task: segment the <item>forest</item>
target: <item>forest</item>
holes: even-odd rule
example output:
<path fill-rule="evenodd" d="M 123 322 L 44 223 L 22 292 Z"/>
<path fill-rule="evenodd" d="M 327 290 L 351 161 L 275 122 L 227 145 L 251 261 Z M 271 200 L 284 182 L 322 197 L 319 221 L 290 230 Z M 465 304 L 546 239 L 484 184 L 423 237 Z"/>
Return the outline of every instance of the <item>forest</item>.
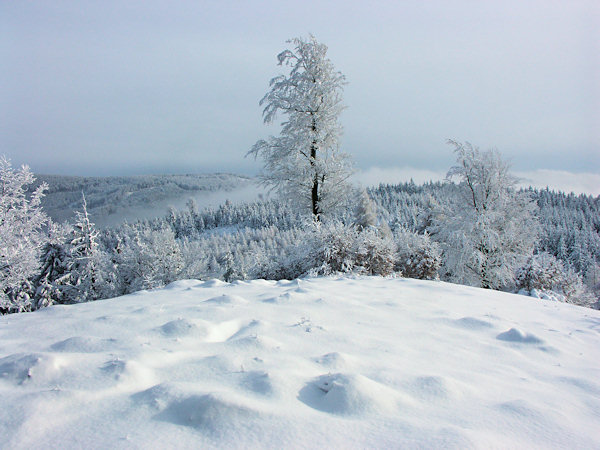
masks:
<path fill-rule="evenodd" d="M 75 303 L 101 299 L 159 287 L 180 279 L 219 279 L 227 281 L 261 278 L 273 280 L 344 273 L 432 279 L 479 286 L 482 280 L 469 276 L 455 265 L 456 257 L 447 245 L 449 235 L 440 230 L 440 224 L 453 225 L 440 218 L 444 209 L 460 194 L 459 184 L 438 182 L 417 185 L 412 182 L 374 187 L 364 191 L 354 191 L 353 207 L 317 223 L 290 202 L 275 199 L 233 204 L 228 201 L 218 207 L 199 210 L 192 199 L 184 209 L 170 209 L 164 216 L 97 230 L 87 211 L 85 196 L 73 223 L 55 223 L 48 218 L 39 204 L 41 188 L 32 189 L 34 176 L 28 170 L 14 171 L 5 160 L 1 171 L 4 190 L 13 189 L 12 196 L 3 195 L 1 232 L 2 242 L 2 313 L 30 311 L 56 303 Z M 534 205 L 533 217 L 538 228 L 533 247 L 519 258 L 501 284 L 486 287 L 598 308 L 600 269 L 600 198 L 546 190 L 520 190 Z M 503 272 L 506 267 L 496 267 L 495 272 Z"/>

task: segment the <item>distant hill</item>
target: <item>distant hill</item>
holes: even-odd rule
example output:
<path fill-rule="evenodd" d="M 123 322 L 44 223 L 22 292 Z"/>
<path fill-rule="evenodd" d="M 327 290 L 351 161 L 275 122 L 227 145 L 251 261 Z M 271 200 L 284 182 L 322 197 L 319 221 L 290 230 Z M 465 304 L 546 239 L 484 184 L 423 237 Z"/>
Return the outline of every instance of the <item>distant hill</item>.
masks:
<path fill-rule="evenodd" d="M 37 174 L 34 188 L 45 181 L 49 187 L 43 200 L 43 209 L 54 220 L 60 222 L 72 219 L 75 210 L 81 209 L 81 192 L 85 193 L 89 213 L 96 224 L 101 227 L 118 224 L 125 220 L 130 221 L 164 215 L 169 205 L 180 209 L 192 197 L 200 207 L 217 205 L 228 199 L 232 201 L 241 200 L 252 200 L 260 196 L 260 189 L 253 185 L 251 177 L 221 173 L 214 174 L 160 175 L 95 177 L 66 176 Z"/>

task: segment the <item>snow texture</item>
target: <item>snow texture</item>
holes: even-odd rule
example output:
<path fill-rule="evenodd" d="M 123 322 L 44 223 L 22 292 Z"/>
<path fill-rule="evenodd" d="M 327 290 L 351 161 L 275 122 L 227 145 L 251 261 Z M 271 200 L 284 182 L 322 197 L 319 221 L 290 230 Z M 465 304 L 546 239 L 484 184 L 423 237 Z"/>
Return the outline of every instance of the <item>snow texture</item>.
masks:
<path fill-rule="evenodd" d="M 600 312 L 572 305 L 439 282 L 373 277 L 328 278 L 287 281 L 178 281 L 162 289 L 140 292 L 119 298 L 68 306 L 56 305 L 32 313 L 0 317 L 0 448 L 406 448 L 600 448 Z"/>

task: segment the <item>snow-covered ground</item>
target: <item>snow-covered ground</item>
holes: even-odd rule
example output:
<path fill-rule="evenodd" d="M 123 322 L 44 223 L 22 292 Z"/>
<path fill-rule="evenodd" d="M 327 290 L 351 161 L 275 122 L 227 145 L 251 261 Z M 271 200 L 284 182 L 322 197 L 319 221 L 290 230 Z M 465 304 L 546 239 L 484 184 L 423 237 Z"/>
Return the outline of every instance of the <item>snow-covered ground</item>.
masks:
<path fill-rule="evenodd" d="M 254 281 L 228 284 L 217 281 L 181 281 L 159 290 L 74 306 L 55 306 L 33 313 L 0 317 L 0 448 L 418 448 L 600 448 L 600 312 L 564 304 L 443 283 L 374 278 L 330 278 L 280 282 Z"/>

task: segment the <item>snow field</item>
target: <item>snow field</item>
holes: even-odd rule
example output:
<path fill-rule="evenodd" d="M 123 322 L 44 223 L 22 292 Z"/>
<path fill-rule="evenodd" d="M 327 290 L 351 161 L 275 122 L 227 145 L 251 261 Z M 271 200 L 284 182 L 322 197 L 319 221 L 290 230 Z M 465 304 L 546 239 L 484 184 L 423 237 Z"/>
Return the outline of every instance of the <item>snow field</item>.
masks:
<path fill-rule="evenodd" d="M 437 282 L 371 277 L 329 278 L 276 282 L 260 280 L 228 284 L 218 281 L 178 281 L 160 290 L 139 292 L 124 297 L 71 306 L 53 306 L 33 313 L 0 317 L 0 448 L 367 448 L 600 448 L 600 315 L 599 311 L 509 294 Z"/>

